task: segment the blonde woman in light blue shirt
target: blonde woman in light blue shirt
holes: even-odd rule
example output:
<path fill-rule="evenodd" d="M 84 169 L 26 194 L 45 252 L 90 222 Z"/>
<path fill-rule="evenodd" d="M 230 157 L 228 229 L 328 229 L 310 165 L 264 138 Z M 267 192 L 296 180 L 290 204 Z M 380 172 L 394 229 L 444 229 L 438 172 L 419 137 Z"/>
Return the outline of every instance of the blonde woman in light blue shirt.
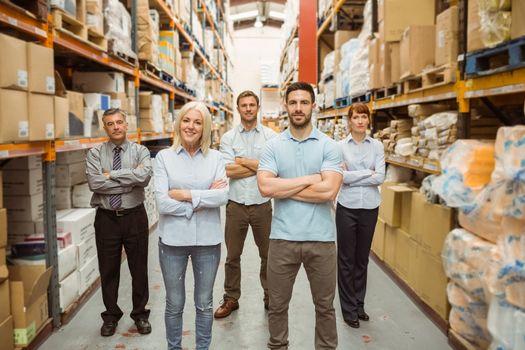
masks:
<path fill-rule="evenodd" d="M 337 243 L 338 257 L 338 288 L 343 317 L 344 321 L 351 327 L 360 328 L 359 320 L 368 321 L 369 317 L 364 308 L 364 303 L 366 291 L 368 259 L 378 214 L 378 209 L 380 202 L 379 186 L 383 183 L 385 175 L 384 146 L 379 141 L 367 136 L 367 131 L 370 121 L 370 113 L 367 104 L 358 103 L 351 105 L 348 114 L 348 122 L 350 133 L 340 144 L 343 156 L 343 184 L 339 192 L 336 213 Z"/>
<path fill-rule="evenodd" d="M 206 106 L 200 102 L 190 102 L 183 106 L 175 123 L 173 146 L 157 154 L 154 176 L 156 198 L 160 214 L 159 227 L 159 257 L 166 290 L 166 302 L 165 315 L 166 333 L 169 350 L 182 349 L 183 312 L 185 301 L 185 274 L 188 261 L 191 256 L 195 284 L 194 297 L 196 313 L 196 349 L 209 349 L 211 341 L 213 317 L 213 287 L 219 264 L 223 231 L 220 220 L 220 206 L 225 205 L 228 199 L 228 185 L 225 172 L 225 166 L 220 152 L 210 149 L 211 139 L 211 116 Z"/>

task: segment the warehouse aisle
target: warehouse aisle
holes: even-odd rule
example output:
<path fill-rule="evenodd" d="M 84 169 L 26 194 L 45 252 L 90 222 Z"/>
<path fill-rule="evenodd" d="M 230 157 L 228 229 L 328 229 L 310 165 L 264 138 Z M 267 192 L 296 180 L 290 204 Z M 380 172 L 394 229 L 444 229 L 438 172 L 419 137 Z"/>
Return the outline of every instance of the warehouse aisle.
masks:
<path fill-rule="evenodd" d="M 371 262 L 370 266 L 369 289 L 367 303 L 371 319 L 370 323 L 362 322 L 361 329 L 355 330 L 345 325 L 340 314 L 338 301 L 336 305 L 338 319 L 339 349 L 415 349 L 436 350 L 449 349 L 446 338 L 383 272 L 378 266 Z M 138 335 L 131 319 L 125 316 L 121 319 L 115 337 L 104 338 L 99 335 L 101 321 L 99 314 L 102 310 L 101 294 L 99 289 L 70 322 L 50 337 L 40 349 L 45 350 L 67 349 L 76 350 L 106 349 L 157 350 L 166 349 L 163 315 L 165 293 L 160 268 L 158 262 L 157 233 L 150 235 L 150 299 L 152 334 L 145 336 Z M 243 295 L 240 301 L 240 309 L 229 317 L 214 323 L 212 349 L 223 350 L 250 349 L 265 349 L 267 338 L 267 319 L 261 299 L 262 293 L 259 286 L 258 273 L 258 256 L 254 254 L 243 259 Z M 290 309 L 290 349 L 313 349 L 314 312 L 306 276 L 302 270 L 297 279 Z M 186 312 L 184 318 L 184 348 L 189 349 L 194 348 L 194 315 L 192 297 L 187 297 Z M 129 313 L 131 302 L 131 294 L 128 269 L 125 262 L 122 266 L 122 276 L 120 290 L 120 304 L 124 311 Z M 214 297 L 215 306 L 219 303 L 222 293 L 224 270 L 220 268 L 215 288 Z M 257 252 L 252 238 L 248 238 L 246 244 L 246 252 Z M 188 288 L 193 286 L 191 269 L 188 273 Z M 222 266 L 225 256 L 225 250 L 223 245 Z"/>

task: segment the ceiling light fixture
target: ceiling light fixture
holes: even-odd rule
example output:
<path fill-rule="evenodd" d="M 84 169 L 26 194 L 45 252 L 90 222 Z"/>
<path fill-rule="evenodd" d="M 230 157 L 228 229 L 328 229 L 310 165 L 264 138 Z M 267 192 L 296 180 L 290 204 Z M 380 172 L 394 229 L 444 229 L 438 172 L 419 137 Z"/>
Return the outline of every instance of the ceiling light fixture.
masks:
<path fill-rule="evenodd" d="M 259 16 L 257 16 L 256 21 L 254 23 L 254 27 L 257 28 L 262 28 L 263 26 L 263 22 L 261 21 L 261 17 Z"/>

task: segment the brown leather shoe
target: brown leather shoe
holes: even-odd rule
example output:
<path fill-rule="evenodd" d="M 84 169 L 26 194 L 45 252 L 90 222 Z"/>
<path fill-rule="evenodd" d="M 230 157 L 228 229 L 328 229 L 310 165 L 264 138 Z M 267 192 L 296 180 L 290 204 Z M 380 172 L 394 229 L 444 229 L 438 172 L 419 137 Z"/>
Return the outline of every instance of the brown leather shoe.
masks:
<path fill-rule="evenodd" d="M 214 316 L 216 318 L 223 318 L 229 316 L 233 311 L 238 309 L 239 307 L 239 302 L 233 299 L 225 299 L 219 308 L 215 311 Z"/>

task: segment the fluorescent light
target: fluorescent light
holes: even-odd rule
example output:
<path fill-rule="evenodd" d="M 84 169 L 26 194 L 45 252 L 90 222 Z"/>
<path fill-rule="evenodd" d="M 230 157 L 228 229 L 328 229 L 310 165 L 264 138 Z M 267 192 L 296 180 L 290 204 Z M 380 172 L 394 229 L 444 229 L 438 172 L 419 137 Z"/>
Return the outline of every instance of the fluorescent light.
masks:
<path fill-rule="evenodd" d="M 233 21 L 239 21 L 255 17 L 258 15 L 258 11 L 256 10 L 252 10 L 254 11 L 239 12 L 241 13 L 232 14 L 230 15 L 230 19 Z"/>
<path fill-rule="evenodd" d="M 254 24 L 255 29 L 256 28 L 260 28 L 263 27 L 263 24 L 259 17 L 257 17 L 257 19 Z"/>
<path fill-rule="evenodd" d="M 284 13 L 283 12 L 273 11 L 269 11 L 269 17 L 280 20 L 284 21 L 285 17 Z"/>

